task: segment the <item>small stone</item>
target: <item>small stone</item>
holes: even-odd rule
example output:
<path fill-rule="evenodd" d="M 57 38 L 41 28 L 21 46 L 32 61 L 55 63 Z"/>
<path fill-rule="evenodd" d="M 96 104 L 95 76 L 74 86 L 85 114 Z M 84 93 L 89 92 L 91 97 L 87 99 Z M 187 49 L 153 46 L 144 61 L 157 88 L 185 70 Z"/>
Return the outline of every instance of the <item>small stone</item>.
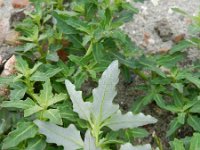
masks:
<path fill-rule="evenodd" d="M 24 8 L 29 5 L 29 0 L 12 0 L 12 4 L 13 8 Z"/>
<path fill-rule="evenodd" d="M 162 53 L 167 53 L 170 49 L 171 48 L 160 48 L 157 53 L 164 54 Z"/>
<path fill-rule="evenodd" d="M 4 5 L 4 0 L 0 0 L 0 7 L 3 7 Z"/>
<path fill-rule="evenodd" d="M 155 28 L 154 28 L 157 33 L 162 40 L 164 42 L 165 42 L 169 41 L 172 37 L 173 33 L 171 28 L 170 27 L 168 20 L 164 18 L 165 19 L 161 19 L 161 20 L 156 22 Z"/>
<path fill-rule="evenodd" d="M 184 32 L 183 34 L 175 35 L 177 36 L 173 37 L 172 41 L 177 44 L 178 43 L 183 40 L 184 40 L 185 36 Z"/>
<path fill-rule="evenodd" d="M 20 45 L 20 42 L 18 40 L 19 34 L 20 33 L 13 30 L 12 30 L 8 32 L 5 38 L 5 43 L 10 45 L 17 46 L 15 45 Z"/>
<path fill-rule="evenodd" d="M 152 2 L 154 6 L 158 6 L 159 4 L 159 0 L 151 0 L 151 2 Z"/>
<path fill-rule="evenodd" d="M 143 40 L 146 45 L 148 45 L 149 44 L 150 34 L 146 32 L 144 32 L 144 36 Z"/>
<path fill-rule="evenodd" d="M 7 76 L 12 75 L 15 73 L 16 73 L 15 66 L 16 62 L 16 58 L 14 54 L 5 64 L 4 66 L 4 70 L 2 71 L 1 76 L 3 77 Z"/>

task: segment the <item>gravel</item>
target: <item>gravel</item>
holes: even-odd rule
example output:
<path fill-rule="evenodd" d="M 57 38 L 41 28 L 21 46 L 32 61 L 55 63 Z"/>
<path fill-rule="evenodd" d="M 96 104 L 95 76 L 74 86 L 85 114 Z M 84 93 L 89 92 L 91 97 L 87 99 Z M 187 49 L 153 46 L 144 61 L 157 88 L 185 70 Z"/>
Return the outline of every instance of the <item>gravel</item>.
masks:
<path fill-rule="evenodd" d="M 200 0 L 160 0 L 157 6 L 153 5 L 152 1 L 148 0 L 147 0 L 143 2 L 145 3 L 137 3 L 131 2 L 135 7 L 139 9 L 139 13 L 134 16 L 133 20 L 122 27 L 124 30 L 137 45 L 146 50 L 156 52 L 162 51 L 164 49 L 170 49 L 174 43 L 173 43 L 172 39 L 177 36 L 181 34 L 185 34 L 185 37 L 188 38 L 191 36 L 188 32 L 188 27 L 191 23 L 192 22 L 190 18 L 185 17 L 178 13 L 171 10 L 171 8 L 177 7 L 185 11 L 191 15 L 196 15 L 200 9 L 199 8 L 200 4 Z M 172 37 L 170 38 L 167 37 L 168 40 L 163 40 L 163 39 L 158 33 L 155 28 L 160 20 L 166 20 L 168 25 L 168 29 L 172 32 Z M 199 52 L 195 49 L 191 49 L 193 50 L 188 53 L 190 53 L 189 58 L 199 57 L 200 56 Z"/>

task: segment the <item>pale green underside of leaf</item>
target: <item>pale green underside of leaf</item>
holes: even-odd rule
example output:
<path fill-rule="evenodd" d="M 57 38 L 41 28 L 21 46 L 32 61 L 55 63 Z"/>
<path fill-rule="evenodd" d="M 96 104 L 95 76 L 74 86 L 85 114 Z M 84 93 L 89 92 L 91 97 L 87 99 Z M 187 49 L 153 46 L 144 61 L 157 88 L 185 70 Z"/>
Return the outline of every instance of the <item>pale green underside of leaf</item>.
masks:
<path fill-rule="evenodd" d="M 35 120 L 34 123 L 39 127 L 39 131 L 40 133 L 45 135 L 46 137 L 46 141 L 49 143 L 55 143 L 59 146 L 63 146 L 64 148 L 64 150 L 76 150 L 82 148 L 83 148 L 84 144 L 81 138 L 80 133 L 73 124 L 69 125 L 69 127 L 67 128 L 63 128 L 51 123 L 46 122 L 38 120 Z"/>
<path fill-rule="evenodd" d="M 65 80 L 65 84 L 68 92 L 70 96 L 71 100 L 73 104 L 73 109 L 77 114 L 78 112 L 79 117 L 82 119 L 89 121 L 90 119 L 90 111 L 91 103 L 87 102 L 84 102 L 82 97 L 82 93 L 81 91 L 77 91 L 76 92 L 75 87 L 69 80 Z"/>
<path fill-rule="evenodd" d="M 115 97 L 117 93 L 116 90 L 116 86 L 119 80 L 118 78 L 120 71 L 118 67 L 118 61 L 113 61 L 109 66 L 104 72 L 102 75 L 101 79 L 99 81 L 98 87 L 93 90 L 93 97 L 92 112 L 94 120 L 96 120 L 96 122 L 102 122 L 116 112 L 119 108 L 119 106 L 112 103 L 114 98 Z"/>
<path fill-rule="evenodd" d="M 133 146 L 132 144 L 128 143 L 124 144 L 123 144 L 120 149 L 121 150 L 151 150 L 151 145 L 149 144 L 138 146 Z"/>
<path fill-rule="evenodd" d="M 101 148 L 97 148 L 95 144 L 95 139 L 91 134 L 89 130 L 88 129 L 85 135 L 84 146 L 84 150 L 101 150 Z"/>
<path fill-rule="evenodd" d="M 122 114 L 120 110 L 115 114 L 112 117 L 106 121 L 105 125 L 109 127 L 110 128 L 115 131 L 121 129 L 129 128 L 133 128 L 157 122 L 157 121 L 158 120 L 153 117 L 149 115 L 145 116 L 145 115 L 141 113 L 137 114 L 133 114 L 132 112 L 129 112 L 125 114 Z"/>
<path fill-rule="evenodd" d="M 10 132 L 8 136 L 4 139 L 2 149 L 6 149 L 17 146 L 19 143 L 29 138 L 32 138 L 37 134 L 38 130 L 34 123 L 28 122 L 20 122 L 17 126 L 17 128 L 11 132 Z"/>

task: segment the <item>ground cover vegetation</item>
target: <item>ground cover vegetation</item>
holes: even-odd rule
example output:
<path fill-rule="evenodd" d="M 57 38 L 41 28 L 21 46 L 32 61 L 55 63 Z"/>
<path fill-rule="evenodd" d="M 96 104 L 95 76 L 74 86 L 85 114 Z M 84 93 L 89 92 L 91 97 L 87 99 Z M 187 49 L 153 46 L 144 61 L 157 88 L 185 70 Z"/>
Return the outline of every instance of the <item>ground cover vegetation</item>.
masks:
<path fill-rule="evenodd" d="M 0 145 L 1 149 L 24 149 L 28 150 L 61 149 L 107 150 L 111 149 L 132 150 L 149 150 L 155 148 L 163 150 L 162 142 L 159 137 L 154 136 L 154 144 L 149 143 L 139 146 L 135 146 L 132 144 L 135 139 L 153 135 L 149 134 L 145 127 L 140 126 L 157 123 L 157 119 L 153 116 L 141 114 L 142 110 L 152 103 L 161 109 L 173 114 L 173 118 L 170 123 L 170 127 L 166 133 L 166 137 L 170 142 L 171 150 L 197 150 L 200 146 L 200 94 L 199 60 L 187 62 L 187 53 L 186 49 L 190 47 L 195 47 L 199 48 L 200 42 L 199 34 L 200 30 L 200 14 L 196 16 L 190 16 L 193 22 L 189 28 L 194 36 L 189 40 L 182 40 L 166 53 L 155 54 L 147 53 L 136 46 L 130 39 L 120 28 L 125 23 L 131 20 L 133 16 L 138 10 L 128 3 L 123 0 L 75 0 L 71 1 L 57 0 L 31 0 L 34 10 L 30 12 L 26 12 L 26 18 L 21 22 L 17 23 L 15 27 L 16 31 L 20 32 L 20 39 L 21 45 L 15 49 L 17 63 L 16 64 L 16 73 L 10 76 L 0 78 L 0 85 L 9 88 L 10 92 L 8 97 L 1 97 L 0 102 Z M 143 81 L 132 90 L 139 90 L 141 94 L 127 113 L 122 113 L 118 104 L 114 104 L 113 100 L 117 93 L 116 88 L 119 78 L 120 71 L 127 83 L 133 82 L 137 79 Z M 81 91 L 88 81 L 94 83 L 96 88 L 87 91 L 89 94 L 83 96 Z M 190 134 L 183 137 L 178 137 L 178 131 L 183 127 L 190 127 Z M 188 14 L 178 9 L 173 10 L 188 16 Z"/>

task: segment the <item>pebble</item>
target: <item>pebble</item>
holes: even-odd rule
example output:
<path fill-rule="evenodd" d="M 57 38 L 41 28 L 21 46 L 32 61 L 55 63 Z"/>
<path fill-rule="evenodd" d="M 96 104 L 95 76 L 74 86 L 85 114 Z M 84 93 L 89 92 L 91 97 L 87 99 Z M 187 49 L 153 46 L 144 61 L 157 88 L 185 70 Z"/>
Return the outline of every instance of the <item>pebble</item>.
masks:
<path fill-rule="evenodd" d="M 4 69 L 1 74 L 2 77 L 8 76 L 13 74 L 17 71 L 15 70 L 16 58 L 14 54 L 5 64 L 4 67 Z"/>
<path fill-rule="evenodd" d="M 14 30 L 10 30 L 7 34 L 5 39 L 5 43 L 9 45 L 15 46 L 20 45 L 20 42 L 18 40 L 19 36 L 19 32 L 17 32 Z"/>
<path fill-rule="evenodd" d="M 29 0 L 12 0 L 12 4 L 13 8 L 24 8 L 29 5 Z"/>
<path fill-rule="evenodd" d="M 4 6 L 4 0 L 0 0 L 0 8 Z"/>

